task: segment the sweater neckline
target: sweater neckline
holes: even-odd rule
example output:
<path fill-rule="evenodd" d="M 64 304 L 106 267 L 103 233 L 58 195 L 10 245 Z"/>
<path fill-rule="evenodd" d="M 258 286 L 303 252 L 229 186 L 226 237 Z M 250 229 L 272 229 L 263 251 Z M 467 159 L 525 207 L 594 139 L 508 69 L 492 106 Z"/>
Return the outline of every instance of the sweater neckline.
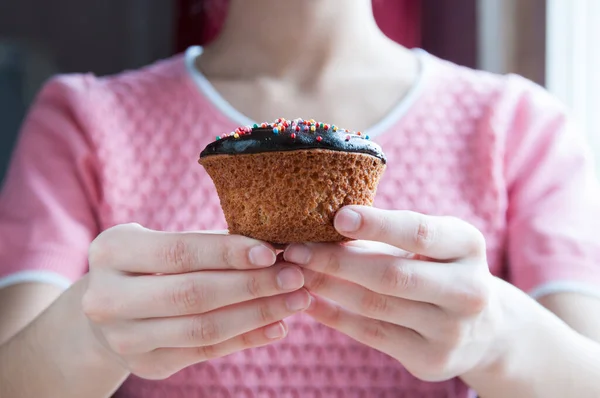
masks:
<path fill-rule="evenodd" d="M 222 96 L 209 80 L 196 66 L 196 59 L 203 54 L 203 47 L 199 46 L 192 46 L 187 49 L 184 55 L 185 68 L 188 75 L 190 77 L 201 94 L 208 100 L 224 115 L 238 125 L 252 125 L 258 122 L 249 117 L 238 110 Z M 418 99 L 423 91 L 429 71 L 429 54 L 423 49 L 418 48 L 410 50 L 417 56 L 419 64 L 419 70 L 415 81 L 404 96 L 399 100 L 385 116 L 368 129 L 366 129 L 371 137 L 375 137 L 383 133 L 399 122 L 408 112 Z"/>

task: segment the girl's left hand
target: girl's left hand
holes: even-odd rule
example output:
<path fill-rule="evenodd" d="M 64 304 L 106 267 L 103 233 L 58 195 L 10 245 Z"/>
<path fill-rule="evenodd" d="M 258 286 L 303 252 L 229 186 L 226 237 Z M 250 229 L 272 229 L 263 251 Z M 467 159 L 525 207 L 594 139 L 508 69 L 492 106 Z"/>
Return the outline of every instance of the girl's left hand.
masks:
<path fill-rule="evenodd" d="M 350 205 L 336 214 L 335 227 L 340 233 L 351 238 L 364 240 L 341 245 L 331 244 L 290 245 L 284 253 L 285 261 L 303 266 L 305 275 L 305 287 L 313 294 L 314 300 L 307 313 L 320 322 L 393 357 L 402 363 L 407 370 L 420 379 L 428 381 L 445 380 L 488 365 L 502 352 L 506 335 L 501 337 L 504 323 L 499 291 L 504 301 L 518 289 L 506 289 L 505 283 L 490 274 L 486 260 L 486 247 L 483 235 L 472 225 L 453 217 L 433 217 L 406 211 L 389 211 Z"/>

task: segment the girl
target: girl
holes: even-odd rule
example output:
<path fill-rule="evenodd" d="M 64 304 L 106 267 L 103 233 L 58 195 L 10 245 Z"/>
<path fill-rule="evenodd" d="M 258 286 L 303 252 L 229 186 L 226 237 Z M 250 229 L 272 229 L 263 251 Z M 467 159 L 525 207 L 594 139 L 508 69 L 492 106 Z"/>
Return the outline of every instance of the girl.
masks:
<path fill-rule="evenodd" d="M 161 397 L 465 397 L 475 392 L 484 397 L 599 397 L 600 357 L 600 247 L 594 221 L 600 217 L 600 194 L 584 148 L 561 107 L 539 87 L 515 76 L 501 77 L 461 68 L 418 50 L 409 50 L 390 41 L 376 28 L 370 0 L 232 0 L 226 24 L 216 42 L 137 71 L 100 79 L 90 75 L 59 76 L 45 85 L 25 122 L 0 202 L 0 314 L 0 396 L 14 397 Z M 269 121 L 279 117 L 317 119 L 368 132 L 388 154 L 388 169 L 380 186 L 375 208 L 349 207 L 335 215 L 337 231 L 359 241 L 346 245 L 291 245 L 281 255 L 267 243 L 213 231 L 226 226 L 210 178 L 194 163 L 200 150 L 217 135 L 256 121 Z"/>

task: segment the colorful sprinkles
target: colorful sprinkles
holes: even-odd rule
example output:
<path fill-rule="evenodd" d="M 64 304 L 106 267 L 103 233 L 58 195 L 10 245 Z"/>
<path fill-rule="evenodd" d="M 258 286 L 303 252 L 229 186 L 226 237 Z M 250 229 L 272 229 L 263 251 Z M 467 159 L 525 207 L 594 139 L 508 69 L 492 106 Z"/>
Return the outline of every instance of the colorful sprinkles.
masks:
<path fill-rule="evenodd" d="M 251 126 L 245 126 L 239 127 L 234 131 L 228 134 L 224 134 L 220 136 L 216 136 L 216 141 L 229 137 L 237 139 L 246 135 L 251 135 L 255 129 L 271 129 L 274 135 L 285 134 L 289 134 L 290 139 L 296 139 L 298 134 L 302 131 L 313 136 L 315 141 L 320 142 L 324 140 L 323 135 L 312 134 L 320 131 L 327 133 L 331 132 L 344 134 L 345 141 L 350 141 L 353 137 L 363 139 L 369 140 L 370 136 L 362 132 L 351 133 L 350 130 L 341 128 L 337 126 L 315 121 L 314 119 L 306 120 L 300 118 L 292 120 L 287 120 L 283 118 L 278 118 L 274 123 L 256 123 Z"/>

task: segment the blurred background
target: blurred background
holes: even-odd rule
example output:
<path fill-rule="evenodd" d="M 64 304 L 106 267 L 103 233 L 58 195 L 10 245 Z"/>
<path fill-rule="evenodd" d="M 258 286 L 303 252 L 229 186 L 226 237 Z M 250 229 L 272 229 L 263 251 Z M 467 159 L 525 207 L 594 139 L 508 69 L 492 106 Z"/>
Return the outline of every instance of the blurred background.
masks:
<path fill-rule="evenodd" d="M 33 97 L 47 78 L 57 73 L 92 72 L 100 76 L 138 67 L 180 52 L 190 45 L 207 43 L 216 35 L 227 11 L 227 0 L 107 0 L 90 2 L 75 0 L 0 0 L 0 180 L 4 174 L 21 121 Z M 600 36 L 600 0 L 374 0 L 374 9 L 379 24 L 390 37 L 409 47 L 420 47 L 435 55 L 466 66 L 501 73 L 518 73 L 546 87 L 572 108 L 583 134 L 587 134 L 596 154 L 600 155 L 600 133 L 595 119 L 600 112 L 600 79 L 595 71 L 600 70 L 600 47 L 595 42 Z"/>

